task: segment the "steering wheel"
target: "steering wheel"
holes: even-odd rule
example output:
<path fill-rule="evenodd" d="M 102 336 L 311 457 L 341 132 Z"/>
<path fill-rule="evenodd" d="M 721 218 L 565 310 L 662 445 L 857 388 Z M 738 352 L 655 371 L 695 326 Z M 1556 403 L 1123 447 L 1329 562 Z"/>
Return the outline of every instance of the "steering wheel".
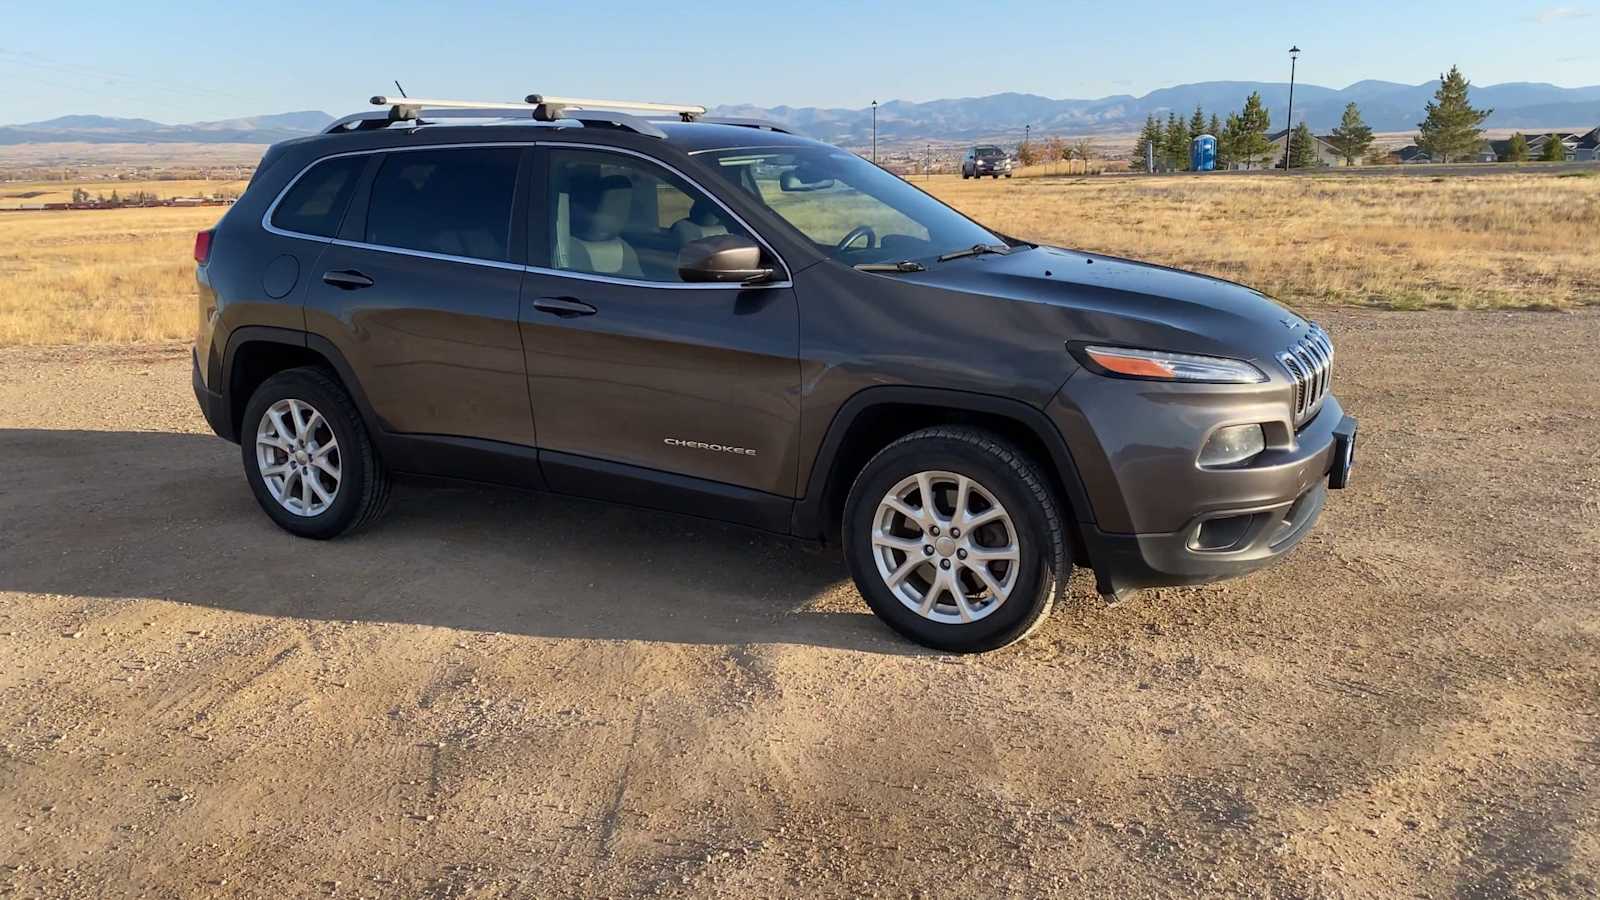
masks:
<path fill-rule="evenodd" d="M 862 249 L 872 249 L 877 246 L 878 240 L 875 230 L 868 225 L 860 225 L 850 230 L 836 245 L 836 251 L 841 253 L 847 250 L 853 242 L 864 236 L 868 238 L 867 246 Z"/>

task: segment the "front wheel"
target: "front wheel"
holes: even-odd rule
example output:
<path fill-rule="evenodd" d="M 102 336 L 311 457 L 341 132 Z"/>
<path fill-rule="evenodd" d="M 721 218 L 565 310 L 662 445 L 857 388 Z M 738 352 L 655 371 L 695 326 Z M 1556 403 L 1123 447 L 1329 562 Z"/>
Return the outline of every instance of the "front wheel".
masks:
<path fill-rule="evenodd" d="M 925 646 L 952 652 L 976 652 L 998 648 L 1023 638 L 1041 623 L 1065 586 L 1070 565 L 1061 513 L 1047 481 L 1031 458 L 996 435 L 973 428 L 937 427 L 909 434 L 884 448 L 860 472 L 846 500 L 843 525 L 845 554 L 858 589 L 874 612 L 896 631 Z"/>
<path fill-rule="evenodd" d="M 380 515 L 388 499 L 390 481 L 376 454 L 370 437 L 350 395 L 328 371 L 310 367 L 285 370 L 266 380 L 253 394 L 245 409 L 240 443 L 247 480 L 260 506 L 276 524 L 295 535 L 318 539 L 329 539 L 363 526 Z"/>

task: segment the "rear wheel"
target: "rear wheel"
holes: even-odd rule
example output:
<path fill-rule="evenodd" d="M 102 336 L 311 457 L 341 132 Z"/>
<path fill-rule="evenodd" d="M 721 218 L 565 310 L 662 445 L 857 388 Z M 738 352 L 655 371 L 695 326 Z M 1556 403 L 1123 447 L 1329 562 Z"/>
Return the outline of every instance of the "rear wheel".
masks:
<path fill-rule="evenodd" d="M 260 506 L 277 525 L 299 536 L 326 540 L 363 526 L 381 514 L 389 496 L 389 478 L 375 454 L 371 439 L 349 394 L 328 372 L 315 368 L 295 368 L 273 375 L 257 389 L 246 406 L 240 443 L 247 480 Z"/>
<path fill-rule="evenodd" d="M 1036 464 L 1019 450 L 991 433 L 969 428 L 941 427 L 916 432 L 892 443 L 871 460 L 856 479 L 845 505 L 844 546 L 853 577 L 867 604 L 891 627 L 918 643 L 944 651 L 971 652 L 1000 648 L 1025 636 L 1041 623 L 1064 587 L 1070 566 L 1059 508 Z"/>

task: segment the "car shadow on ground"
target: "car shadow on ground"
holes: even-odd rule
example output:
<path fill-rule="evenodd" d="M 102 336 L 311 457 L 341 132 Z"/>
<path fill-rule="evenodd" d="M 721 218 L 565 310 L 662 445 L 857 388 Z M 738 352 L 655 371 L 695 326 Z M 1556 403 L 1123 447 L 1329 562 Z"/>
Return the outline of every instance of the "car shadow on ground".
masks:
<path fill-rule="evenodd" d="M 556 638 L 714 643 L 794 643 L 892 653 L 922 652 L 882 627 L 859 600 L 838 551 L 693 518 L 508 490 L 401 483 L 386 517 L 358 535 L 322 543 L 282 533 L 258 508 L 243 479 L 238 448 L 207 434 L 0 429 L 0 456 L 9 471 L 0 484 L 0 590 L 112 598 L 154 598 L 266 616 L 403 623 Z"/>

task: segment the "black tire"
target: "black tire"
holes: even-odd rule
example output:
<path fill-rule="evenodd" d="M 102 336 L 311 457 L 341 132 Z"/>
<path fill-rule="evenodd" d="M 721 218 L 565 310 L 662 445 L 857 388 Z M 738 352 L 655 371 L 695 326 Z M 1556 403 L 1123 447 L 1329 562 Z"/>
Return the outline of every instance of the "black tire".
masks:
<path fill-rule="evenodd" d="M 352 398 L 331 372 L 321 368 L 307 367 L 284 370 L 268 379 L 251 395 L 240 424 L 240 442 L 247 481 L 260 506 L 276 524 L 295 535 L 322 540 L 334 538 L 365 526 L 380 516 L 389 498 L 391 482 Z M 332 502 L 319 515 L 303 516 L 291 511 L 275 500 L 262 475 L 256 449 L 256 437 L 264 416 L 273 405 L 288 398 L 303 401 L 321 413 L 339 446 L 339 478 Z"/>
<path fill-rule="evenodd" d="M 1028 455 L 993 433 L 969 427 L 941 426 L 914 432 L 886 446 L 866 464 L 855 480 L 845 504 L 842 530 L 845 556 L 860 593 L 876 614 L 895 630 L 915 642 L 942 651 L 965 653 L 992 650 L 1024 638 L 1044 620 L 1059 595 L 1065 591 L 1071 566 L 1061 509 L 1042 472 Z M 887 585 L 874 555 L 872 536 L 880 501 L 900 482 L 924 471 L 941 471 L 967 476 L 983 486 L 1010 514 L 1015 526 L 1019 568 L 1010 595 L 988 615 L 973 622 L 948 624 L 925 617 L 912 609 Z"/>

